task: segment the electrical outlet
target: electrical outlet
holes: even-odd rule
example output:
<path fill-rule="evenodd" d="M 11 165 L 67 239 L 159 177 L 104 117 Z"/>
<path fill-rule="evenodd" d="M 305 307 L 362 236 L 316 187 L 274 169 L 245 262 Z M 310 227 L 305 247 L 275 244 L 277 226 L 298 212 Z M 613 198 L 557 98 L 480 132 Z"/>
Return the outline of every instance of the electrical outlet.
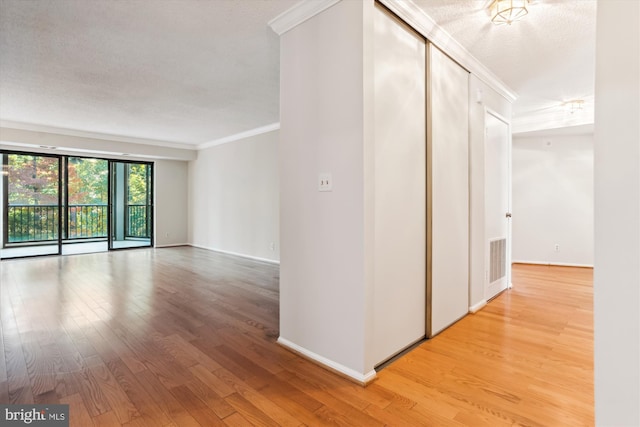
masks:
<path fill-rule="evenodd" d="M 331 173 L 325 173 L 319 173 L 318 178 L 318 191 L 323 192 L 328 192 L 332 191 L 332 183 L 333 185 L 332 177 Z"/>
<path fill-rule="evenodd" d="M 555 252 L 559 252 L 560 250 L 560 246 L 557 242 L 554 247 L 555 251 Z"/>
<path fill-rule="evenodd" d="M 272 242 L 270 244 L 270 249 L 271 251 L 275 251 L 275 244 L 276 243 Z"/>

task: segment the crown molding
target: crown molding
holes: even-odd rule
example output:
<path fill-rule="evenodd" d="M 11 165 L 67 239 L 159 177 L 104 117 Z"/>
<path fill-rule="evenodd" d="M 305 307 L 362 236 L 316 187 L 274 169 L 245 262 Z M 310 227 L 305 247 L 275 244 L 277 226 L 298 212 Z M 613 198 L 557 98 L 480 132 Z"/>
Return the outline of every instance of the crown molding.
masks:
<path fill-rule="evenodd" d="M 589 124 L 577 125 L 574 126 L 558 127 L 553 128 L 529 131 L 525 132 L 513 133 L 513 138 L 548 138 L 569 136 L 593 136 L 595 127 L 593 123 Z"/>
<path fill-rule="evenodd" d="M 185 150 L 185 152 L 192 152 L 254 136 L 280 129 L 280 123 L 278 122 L 214 140 L 196 145 L 190 144 L 183 144 L 166 141 L 162 141 L 100 133 L 94 132 L 76 130 L 14 121 L 0 120 L 0 128 L 4 129 L 5 133 L 12 129 L 20 131 L 24 131 L 86 139 L 126 143 L 180 150 Z M 91 150 L 83 150 L 89 153 L 98 154 L 112 154 L 111 152 Z M 83 151 L 79 148 L 73 148 L 74 151 Z"/>
<path fill-rule="evenodd" d="M 193 149 L 166 147 L 155 144 L 134 143 L 113 138 L 101 138 L 71 135 L 67 133 L 55 133 L 50 130 L 44 132 L 43 127 L 34 127 L 38 130 L 24 128 L 28 127 L 23 125 L 23 129 L 12 127 L 0 127 L 0 146 L 9 146 L 26 147 L 37 152 L 74 153 L 85 153 L 93 155 L 121 157 L 163 159 L 188 161 L 197 159 L 197 151 Z"/>
<path fill-rule="evenodd" d="M 428 40 L 475 76 L 490 86 L 510 102 L 514 102 L 517 98 L 517 94 L 512 90 L 491 71 L 478 60 L 466 49 L 441 27 L 417 5 L 411 0 L 377 0 L 385 6 L 426 38 Z"/>
<path fill-rule="evenodd" d="M 9 141 L 0 141 L 0 149 L 19 151 L 25 151 L 31 153 L 49 154 L 58 155 L 95 157 L 104 159 L 129 160 L 135 161 L 136 160 L 148 161 L 153 160 L 163 160 L 172 159 L 165 156 L 152 155 L 148 154 L 135 154 L 133 155 L 124 153 L 120 154 L 112 151 L 69 147 L 45 146 L 32 143 L 28 143 Z M 173 159 L 188 161 L 189 159 Z M 191 154 L 196 151 L 190 150 Z"/>
<path fill-rule="evenodd" d="M 340 1 L 340 0 L 304 0 L 297 3 L 289 9 L 279 15 L 268 22 L 269 27 L 277 34 L 281 36 L 288 31 L 305 21 L 327 9 Z"/>
<path fill-rule="evenodd" d="M 532 132 L 592 125 L 594 124 L 594 114 L 592 105 L 588 105 L 582 112 L 571 115 L 559 108 L 556 109 L 524 116 L 514 116 L 512 120 L 512 132 L 514 135 Z"/>
<path fill-rule="evenodd" d="M 196 149 L 200 150 L 223 144 L 258 135 L 280 129 L 280 122 L 272 123 L 272 124 L 256 128 L 222 138 L 203 143 L 198 145 Z"/>
<path fill-rule="evenodd" d="M 63 135 L 85 138 L 114 141 L 137 144 L 150 145 L 159 147 L 189 150 L 195 150 L 196 146 L 192 144 L 182 143 L 167 141 L 133 137 L 95 132 L 78 130 L 66 128 L 29 123 L 4 120 L 0 120 L 0 127 L 14 129 Z"/>

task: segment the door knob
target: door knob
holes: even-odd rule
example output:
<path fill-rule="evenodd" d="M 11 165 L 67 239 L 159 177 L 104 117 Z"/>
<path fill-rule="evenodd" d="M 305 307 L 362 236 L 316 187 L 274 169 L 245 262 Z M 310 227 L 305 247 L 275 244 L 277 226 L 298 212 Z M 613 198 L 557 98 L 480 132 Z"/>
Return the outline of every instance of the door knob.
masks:
<path fill-rule="evenodd" d="M 507 218 L 511 218 L 512 216 L 513 215 L 509 212 L 507 212 L 506 215 Z"/>

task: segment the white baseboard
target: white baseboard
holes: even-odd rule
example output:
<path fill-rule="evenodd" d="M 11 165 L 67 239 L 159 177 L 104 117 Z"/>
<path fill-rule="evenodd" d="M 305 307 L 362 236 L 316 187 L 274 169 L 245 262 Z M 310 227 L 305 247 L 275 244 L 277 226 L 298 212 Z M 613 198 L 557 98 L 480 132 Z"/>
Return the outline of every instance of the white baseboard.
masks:
<path fill-rule="evenodd" d="M 556 266 L 571 267 L 590 268 L 595 267 L 591 264 L 567 263 L 556 262 L 534 261 L 516 260 L 512 260 L 512 264 L 530 264 L 535 265 Z"/>
<path fill-rule="evenodd" d="M 190 244 L 186 243 L 177 243 L 173 244 L 157 245 L 156 245 L 153 247 L 158 248 L 167 248 L 174 247 L 187 246 L 191 246 Z"/>
<path fill-rule="evenodd" d="M 472 313 L 472 314 L 477 312 L 483 308 L 487 305 L 487 301 L 485 300 L 483 300 L 469 307 L 469 312 Z"/>
<path fill-rule="evenodd" d="M 263 258 L 235 252 L 209 247 L 193 244 L 187 244 L 190 246 L 198 248 L 212 251 L 240 257 L 254 260 L 279 265 L 281 261 L 271 259 Z"/>
<path fill-rule="evenodd" d="M 282 346 L 296 353 L 329 370 L 355 382 L 362 385 L 366 385 L 376 378 L 376 373 L 374 369 L 365 374 L 360 373 L 352 369 L 319 355 L 288 340 L 280 336 L 277 341 Z"/>

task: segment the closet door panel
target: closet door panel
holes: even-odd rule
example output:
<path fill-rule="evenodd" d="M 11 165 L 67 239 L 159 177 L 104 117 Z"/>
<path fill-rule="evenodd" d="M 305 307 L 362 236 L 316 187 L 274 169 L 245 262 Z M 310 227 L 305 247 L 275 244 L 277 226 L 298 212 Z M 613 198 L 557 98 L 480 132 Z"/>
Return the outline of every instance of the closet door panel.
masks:
<path fill-rule="evenodd" d="M 469 138 L 468 115 L 468 85 L 469 73 L 435 47 L 429 44 L 430 126 L 430 225 L 429 230 L 431 263 L 427 302 L 427 334 L 430 338 L 468 313 L 469 302 Z"/>
<path fill-rule="evenodd" d="M 426 47 L 424 39 L 380 7 L 376 7 L 374 22 L 374 79 L 375 83 L 374 170 L 375 226 L 374 261 L 374 354 L 376 365 L 425 337 L 426 295 L 426 69 Z"/>

